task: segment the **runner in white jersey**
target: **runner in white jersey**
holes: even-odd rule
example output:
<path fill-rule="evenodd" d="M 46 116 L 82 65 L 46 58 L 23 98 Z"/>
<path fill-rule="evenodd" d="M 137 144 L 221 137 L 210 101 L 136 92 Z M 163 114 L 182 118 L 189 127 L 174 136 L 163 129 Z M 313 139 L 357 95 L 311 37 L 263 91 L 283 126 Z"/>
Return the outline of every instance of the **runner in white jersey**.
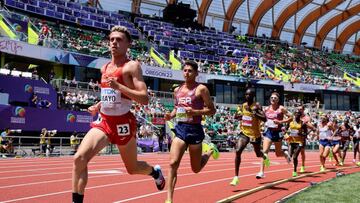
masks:
<path fill-rule="evenodd" d="M 319 144 L 320 160 L 321 164 L 320 171 L 325 171 L 325 162 L 330 152 L 331 144 L 331 138 L 333 134 L 334 129 L 332 123 L 328 121 L 330 120 L 324 115 L 321 118 L 321 123 L 319 123 L 317 133 L 319 141 L 320 146 Z"/>

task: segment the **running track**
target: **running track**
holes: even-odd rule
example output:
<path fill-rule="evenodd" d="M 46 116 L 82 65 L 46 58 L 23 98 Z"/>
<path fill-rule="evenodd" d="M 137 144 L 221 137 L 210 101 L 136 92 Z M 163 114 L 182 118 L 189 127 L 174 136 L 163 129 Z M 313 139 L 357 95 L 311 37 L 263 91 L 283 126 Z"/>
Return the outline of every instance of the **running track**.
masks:
<path fill-rule="evenodd" d="M 244 152 L 242 159 L 242 164 L 240 170 L 240 184 L 235 187 L 228 185 L 234 175 L 234 153 L 222 153 L 219 160 L 210 160 L 202 172 L 195 174 L 191 171 L 188 154 L 184 155 L 179 172 L 174 202 L 178 203 L 185 202 L 214 202 L 256 187 L 279 180 L 291 177 L 292 164 L 287 164 L 283 158 L 276 158 L 272 152 L 270 156 L 272 164 L 267 170 L 265 179 L 257 180 L 255 176 L 259 169 L 259 161 L 252 152 Z M 57 158 L 35 158 L 13 159 L 0 159 L 0 201 L 5 203 L 12 202 L 71 202 L 71 183 L 72 157 L 61 157 Z M 153 179 L 147 176 L 133 175 L 128 175 L 119 156 L 97 156 L 89 163 L 89 179 L 85 195 L 85 202 L 99 202 L 103 203 L 110 202 L 164 202 L 166 195 L 166 190 L 157 192 Z M 273 202 L 308 186 L 310 182 L 320 182 L 335 177 L 335 172 L 324 173 L 286 183 L 244 197 L 234 202 Z M 160 164 L 165 175 L 167 175 L 169 154 L 139 154 L 139 160 L 145 160 L 152 164 Z M 306 172 L 315 172 L 319 170 L 319 160 L 317 152 L 307 152 Z M 345 166 L 352 166 L 352 153 L 348 153 Z M 346 169 L 344 173 L 360 172 L 360 168 Z M 334 168 L 331 163 L 327 160 L 327 168 Z"/>

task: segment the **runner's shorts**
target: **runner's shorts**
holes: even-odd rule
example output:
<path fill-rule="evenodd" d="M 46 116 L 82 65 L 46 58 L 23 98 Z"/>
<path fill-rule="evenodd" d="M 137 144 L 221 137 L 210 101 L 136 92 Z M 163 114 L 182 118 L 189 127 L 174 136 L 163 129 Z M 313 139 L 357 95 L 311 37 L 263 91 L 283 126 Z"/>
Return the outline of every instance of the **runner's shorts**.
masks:
<path fill-rule="evenodd" d="M 281 131 L 276 130 L 272 130 L 268 129 L 264 132 L 264 137 L 270 138 L 269 139 L 273 142 L 278 142 L 282 141 L 283 137 L 280 135 Z"/>
<path fill-rule="evenodd" d="M 200 124 L 192 124 L 180 122 L 175 126 L 175 131 L 176 137 L 177 137 L 182 140 L 187 144 L 198 144 L 202 143 L 202 142 L 205 137 L 204 131 L 202 125 Z"/>
<path fill-rule="evenodd" d="M 134 115 L 130 112 L 120 116 L 107 116 L 102 114 L 97 120 L 91 123 L 91 127 L 99 129 L 105 133 L 112 144 L 121 145 L 125 145 L 130 141 L 132 137 L 136 137 L 136 132 L 137 128 L 136 119 Z"/>
<path fill-rule="evenodd" d="M 319 140 L 319 144 L 325 147 L 331 147 L 332 145 L 331 141 L 326 139 L 321 139 L 323 140 Z"/>

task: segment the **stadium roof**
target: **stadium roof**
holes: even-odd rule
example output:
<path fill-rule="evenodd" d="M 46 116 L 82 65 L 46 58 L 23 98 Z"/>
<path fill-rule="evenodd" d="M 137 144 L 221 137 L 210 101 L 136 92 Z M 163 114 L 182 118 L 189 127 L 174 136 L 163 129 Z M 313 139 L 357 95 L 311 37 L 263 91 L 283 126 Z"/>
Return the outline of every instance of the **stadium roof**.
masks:
<path fill-rule="evenodd" d="M 268 36 L 297 44 L 305 43 L 309 46 L 313 46 L 319 48 L 323 46 L 348 53 L 353 53 L 360 55 L 360 0 L 179 0 L 179 2 L 190 4 L 192 8 L 198 11 L 198 15 L 197 20 L 204 25 L 214 27 L 219 30 L 228 31 L 232 25 L 236 28 L 235 32 L 243 34 L 255 35 L 259 36 L 264 34 Z M 138 11 L 145 14 L 155 14 L 162 16 L 161 12 L 167 3 L 172 3 L 176 0 L 132 0 L 132 11 Z"/>

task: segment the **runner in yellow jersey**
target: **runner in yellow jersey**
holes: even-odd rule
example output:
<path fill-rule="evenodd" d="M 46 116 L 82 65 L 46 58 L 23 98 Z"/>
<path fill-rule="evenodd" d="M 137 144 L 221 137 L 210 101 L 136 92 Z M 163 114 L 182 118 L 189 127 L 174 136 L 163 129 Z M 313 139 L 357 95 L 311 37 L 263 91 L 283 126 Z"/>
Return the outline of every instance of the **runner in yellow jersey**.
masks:
<path fill-rule="evenodd" d="M 246 102 L 242 104 L 238 113 L 240 117 L 240 129 L 241 131 L 238 137 L 236 147 L 235 170 L 235 176 L 229 185 L 236 186 L 239 182 L 239 169 L 241 161 L 241 155 L 243 151 L 246 147 L 249 142 L 252 144 L 257 157 L 262 157 L 264 158 L 263 154 L 261 150 L 261 138 L 260 125 L 261 121 L 265 121 L 265 115 L 260 104 L 254 101 L 255 94 L 255 90 L 252 88 L 248 88 L 245 94 L 245 98 Z"/>
<path fill-rule="evenodd" d="M 288 133 L 285 137 L 288 141 L 290 145 L 290 155 L 293 159 L 294 170 L 293 171 L 292 176 L 295 177 L 297 176 L 298 156 L 304 146 L 304 140 L 305 142 L 304 136 L 306 136 L 306 132 L 307 126 L 301 119 L 302 112 L 298 111 L 297 111 L 294 116 L 294 120 L 289 124 L 289 128 Z"/>

